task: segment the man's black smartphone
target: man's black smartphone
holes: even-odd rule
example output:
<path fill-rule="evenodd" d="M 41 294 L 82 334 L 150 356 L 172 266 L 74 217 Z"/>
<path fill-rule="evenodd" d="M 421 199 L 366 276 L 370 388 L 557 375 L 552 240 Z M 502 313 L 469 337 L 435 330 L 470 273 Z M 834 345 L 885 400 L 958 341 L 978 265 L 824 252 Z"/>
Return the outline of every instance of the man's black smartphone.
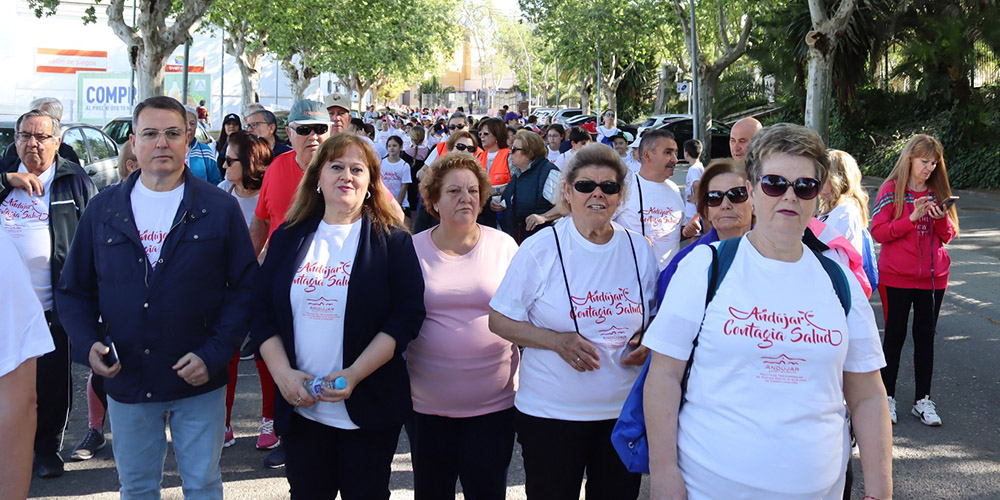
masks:
<path fill-rule="evenodd" d="M 110 348 L 107 354 L 102 355 L 102 361 L 106 366 L 110 367 L 119 362 L 119 360 L 114 342 L 108 336 L 103 343 Z"/>

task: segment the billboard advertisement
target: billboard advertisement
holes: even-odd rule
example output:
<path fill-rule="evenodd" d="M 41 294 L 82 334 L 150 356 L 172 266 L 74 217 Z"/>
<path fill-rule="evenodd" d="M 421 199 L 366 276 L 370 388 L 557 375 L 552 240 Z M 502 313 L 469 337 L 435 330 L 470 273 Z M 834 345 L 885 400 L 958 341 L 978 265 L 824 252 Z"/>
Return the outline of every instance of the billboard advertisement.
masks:
<path fill-rule="evenodd" d="M 77 72 L 77 90 L 79 106 L 77 106 L 77 121 L 101 125 L 117 117 L 130 115 L 132 111 L 129 91 L 130 73 Z M 194 106 L 203 99 L 211 103 L 211 74 L 188 74 L 188 105 Z M 183 75 L 176 73 L 166 73 L 164 85 L 165 94 L 179 100 L 182 96 Z"/>

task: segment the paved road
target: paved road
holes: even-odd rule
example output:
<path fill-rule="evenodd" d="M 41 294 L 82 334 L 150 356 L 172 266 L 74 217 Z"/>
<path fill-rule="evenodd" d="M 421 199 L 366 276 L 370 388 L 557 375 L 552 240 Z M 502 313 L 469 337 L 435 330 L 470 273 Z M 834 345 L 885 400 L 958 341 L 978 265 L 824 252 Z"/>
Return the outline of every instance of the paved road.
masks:
<path fill-rule="evenodd" d="M 894 476 L 896 499 L 1000 499 L 1000 429 L 993 412 L 1000 404 L 1000 377 L 997 372 L 1000 349 L 1000 226 L 1000 194 L 961 191 L 960 212 L 962 235 L 949 248 L 952 257 L 951 282 L 942 310 L 938 328 L 933 396 L 945 425 L 938 428 L 926 427 L 908 413 L 903 402 L 913 392 L 912 345 L 909 341 L 904 348 L 897 391 L 900 398 L 899 422 L 894 428 Z M 263 453 L 254 449 L 258 420 L 254 417 L 260 406 L 259 387 L 253 362 L 242 362 L 233 422 L 238 444 L 224 451 L 222 463 L 227 499 L 287 499 L 287 484 L 281 471 L 262 468 Z M 110 445 L 89 462 L 67 463 L 67 473 L 61 478 L 49 480 L 34 479 L 29 493 L 32 498 L 75 498 L 116 499 L 118 486 Z M 412 472 L 406 435 L 402 433 L 393 466 L 392 487 L 394 499 L 412 499 Z M 85 370 L 75 368 L 76 402 L 67 436 L 65 457 L 80 439 L 86 427 Z M 509 476 L 508 499 L 524 499 L 523 472 L 519 449 L 515 452 Z M 168 454 L 164 484 L 165 499 L 181 498 L 180 484 L 172 454 Z M 881 327 L 881 307 L 876 293 L 871 300 Z M 684 169 L 679 168 L 673 179 L 683 186 Z M 866 186 L 876 191 L 879 179 L 865 179 Z M 864 496 L 860 484 L 855 485 L 855 499 Z M 644 480 L 642 498 L 648 498 L 648 480 Z M 855 468 L 860 471 L 860 463 L 855 456 Z"/>

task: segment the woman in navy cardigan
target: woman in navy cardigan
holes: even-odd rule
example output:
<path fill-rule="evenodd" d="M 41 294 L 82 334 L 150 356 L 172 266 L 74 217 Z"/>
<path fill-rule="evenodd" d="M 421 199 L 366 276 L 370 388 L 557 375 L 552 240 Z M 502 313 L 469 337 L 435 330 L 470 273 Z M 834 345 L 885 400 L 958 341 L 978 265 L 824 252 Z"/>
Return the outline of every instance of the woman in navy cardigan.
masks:
<path fill-rule="evenodd" d="M 409 380 L 402 354 L 419 331 L 425 315 L 422 276 L 411 240 L 380 184 L 379 162 L 371 146 L 353 134 L 337 134 L 323 143 L 307 168 L 285 222 L 271 237 L 267 257 L 258 274 L 251 334 L 281 393 L 276 399 L 275 424 L 287 452 L 286 471 L 292 498 L 345 498 L 389 498 L 390 468 L 400 429 L 412 411 Z"/>

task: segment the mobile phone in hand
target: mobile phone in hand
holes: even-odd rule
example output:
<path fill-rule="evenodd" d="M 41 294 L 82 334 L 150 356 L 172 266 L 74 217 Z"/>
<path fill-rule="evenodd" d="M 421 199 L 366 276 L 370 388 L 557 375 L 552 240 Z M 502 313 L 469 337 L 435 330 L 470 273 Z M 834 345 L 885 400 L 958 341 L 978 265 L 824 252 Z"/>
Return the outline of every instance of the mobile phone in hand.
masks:
<path fill-rule="evenodd" d="M 106 338 L 104 343 L 109 349 L 107 353 L 102 355 L 102 361 L 108 368 L 119 362 L 119 360 L 114 342 L 109 337 Z"/>
<path fill-rule="evenodd" d="M 960 198 L 959 196 L 950 196 L 942 202 L 937 206 L 942 209 L 946 210 L 951 208 Z"/>

